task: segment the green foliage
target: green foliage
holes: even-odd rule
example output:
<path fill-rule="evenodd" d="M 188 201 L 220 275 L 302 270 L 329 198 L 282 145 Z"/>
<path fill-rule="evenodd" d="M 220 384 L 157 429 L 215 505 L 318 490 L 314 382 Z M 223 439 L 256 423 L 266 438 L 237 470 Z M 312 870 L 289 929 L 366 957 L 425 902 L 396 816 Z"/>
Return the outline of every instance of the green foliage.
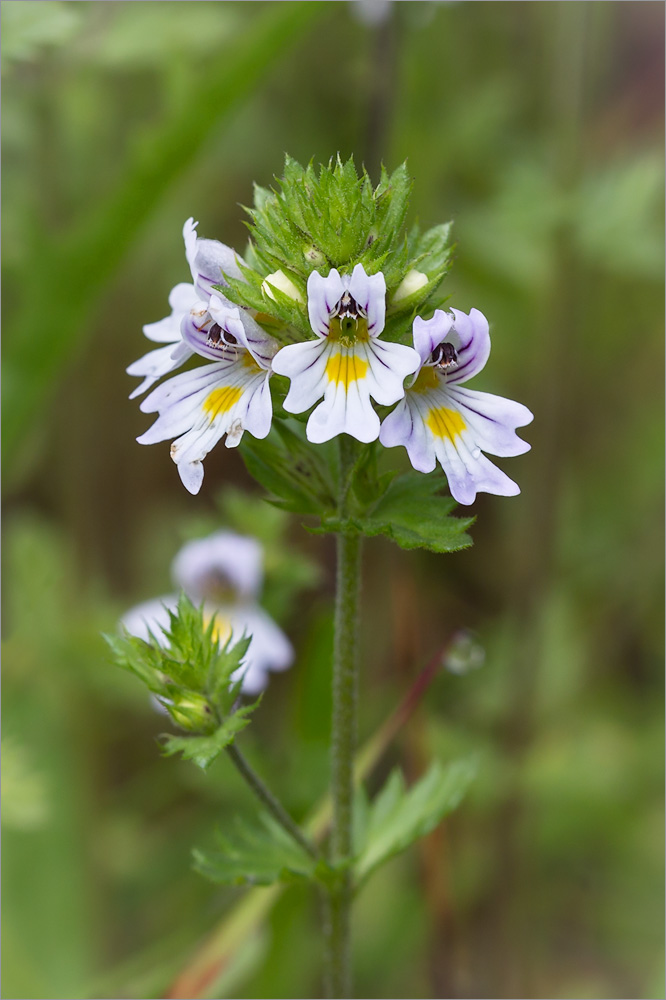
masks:
<path fill-rule="evenodd" d="M 325 275 L 333 266 L 348 274 L 360 262 L 368 273 L 384 272 L 389 299 L 409 270 L 419 268 L 428 278 L 427 284 L 398 302 L 388 316 L 386 338 L 407 337 L 413 311 L 424 307 L 448 270 L 451 254 L 449 224 L 436 226 L 421 236 L 417 226 L 406 236 L 405 225 L 412 185 L 405 163 L 389 175 L 383 167 L 379 183 L 375 188 L 365 169 L 358 175 L 352 157 L 344 163 L 339 156 L 317 170 L 311 161 L 306 168 L 287 155 L 284 174 L 273 191 L 255 185 L 254 207 L 249 209 L 251 242 L 243 281 L 230 279 L 224 294 L 239 304 L 258 311 L 263 322 L 278 339 L 292 340 L 294 331 L 303 338 L 312 336 L 304 301 L 307 279 L 314 269 Z M 262 286 L 265 275 L 280 269 L 296 285 L 303 301 L 299 302 L 277 289 L 270 298 Z"/>
<path fill-rule="evenodd" d="M 259 818 L 262 825 L 251 826 L 237 818 L 235 836 L 218 835 L 218 850 L 210 852 L 194 849 L 195 870 L 214 882 L 224 884 L 268 885 L 279 881 L 312 880 L 323 863 L 310 856 L 270 815 L 262 813 Z"/>
<path fill-rule="evenodd" d="M 249 722 L 248 716 L 256 707 L 258 702 L 238 708 L 234 707 L 241 690 L 242 679 L 232 679 L 241 667 L 252 637 L 245 637 L 232 645 L 232 635 L 222 647 L 216 636 L 216 620 L 214 615 L 208 622 L 201 608 L 197 608 L 182 594 L 176 612 L 169 611 L 170 625 L 163 640 L 152 636 L 149 642 L 131 635 L 105 636 L 118 665 L 136 675 L 156 697 L 179 727 L 196 735 L 185 737 L 163 736 L 165 755 L 181 754 L 205 770 Z"/>
<path fill-rule="evenodd" d="M 424 776 L 412 787 L 406 791 L 401 772 L 397 769 L 393 771 L 374 801 L 369 806 L 362 790 L 357 799 L 355 836 L 357 856 L 356 871 L 359 884 L 363 882 L 381 865 L 433 830 L 446 815 L 457 808 L 475 774 L 475 763 L 470 759 L 461 759 L 443 768 L 436 760 Z"/>
<path fill-rule="evenodd" d="M 456 551 L 470 546 L 472 542 L 466 530 L 474 522 L 474 518 L 456 518 L 449 515 L 456 504 L 452 498 L 437 495 L 444 483 L 439 475 L 427 475 L 411 472 L 395 478 L 380 498 L 369 505 L 363 513 L 344 519 L 333 517 L 323 519 L 321 531 L 327 532 L 344 531 L 353 531 L 369 536 L 385 535 L 405 549 L 423 548 L 442 553 Z"/>
<path fill-rule="evenodd" d="M 183 737 L 167 736 L 163 737 L 164 752 L 167 757 L 180 753 L 185 760 L 192 760 L 196 765 L 204 770 L 217 758 L 223 749 L 233 742 L 235 737 L 250 721 L 247 716 L 256 708 L 258 702 L 237 709 L 210 735 Z M 176 714 L 171 711 L 172 717 Z"/>
<path fill-rule="evenodd" d="M 240 446 L 242 455 L 249 472 L 269 493 L 270 502 L 283 510 L 304 515 L 320 516 L 323 511 L 332 511 L 336 508 L 335 493 L 333 448 L 325 445 L 314 448 L 307 443 L 301 424 L 294 420 L 289 424 L 274 418 L 272 431 L 266 439 L 260 440 L 245 436 Z"/>

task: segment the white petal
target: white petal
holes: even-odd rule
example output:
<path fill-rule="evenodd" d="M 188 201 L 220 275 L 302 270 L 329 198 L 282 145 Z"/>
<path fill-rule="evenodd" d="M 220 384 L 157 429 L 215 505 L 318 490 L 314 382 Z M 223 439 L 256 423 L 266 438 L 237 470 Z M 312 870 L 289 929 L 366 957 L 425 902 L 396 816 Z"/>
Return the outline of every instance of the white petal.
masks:
<path fill-rule="evenodd" d="M 173 344 L 167 344 L 166 346 L 159 348 L 148 353 L 129 366 L 126 370 L 129 375 L 136 376 L 144 376 L 144 381 L 130 393 L 130 399 L 139 396 L 163 376 L 177 369 L 187 358 L 182 356 L 173 358 Z M 187 356 L 192 353 L 188 349 Z"/>
<path fill-rule="evenodd" d="M 437 464 L 433 439 L 428 432 L 422 416 L 414 402 L 412 394 L 408 393 L 405 399 L 401 400 L 396 407 L 382 422 L 379 437 L 380 442 L 386 447 L 405 446 L 412 466 L 418 471 L 425 473 L 432 472 Z"/>
<path fill-rule="evenodd" d="M 473 504 L 477 493 L 482 492 L 505 496 L 512 496 L 520 493 L 519 486 L 495 466 L 477 449 L 470 451 L 462 437 L 454 440 L 435 438 L 435 452 L 446 474 L 451 494 L 459 504 L 468 505 Z"/>
<path fill-rule="evenodd" d="M 193 281 L 195 284 L 197 275 L 194 264 L 196 255 L 196 248 L 197 238 L 196 229 L 199 223 L 194 221 L 192 216 L 184 224 L 182 233 L 185 245 L 186 258 L 190 267 Z"/>
<path fill-rule="evenodd" d="M 320 337 L 328 336 L 330 315 L 346 289 L 337 269 L 332 269 L 325 279 L 315 271 L 310 274 L 307 284 L 308 308 L 309 317 L 312 329 Z"/>
<path fill-rule="evenodd" d="M 310 408 L 325 392 L 328 382 L 325 374 L 328 357 L 328 341 L 324 339 L 291 345 L 280 349 L 273 359 L 272 368 L 275 373 L 289 377 L 291 381 L 289 392 L 284 403 L 285 411 L 292 413 L 300 413 Z"/>
<path fill-rule="evenodd" d="M 445 339 L 453 324 L 452 316 L 441 310 L 436 310 L 432 318 L 428 322 L 417 316 L 413 324 L 413 334 L 414 346 L 419 354 L 422 364 L 427 361 L 435 348 Z"/>
<path fill-rule="evenodd" d="M 204 474 L 203 465 L 201 461 L 194 461 L 189 463 L 185 462 L 181 462 L 177 464 L 178 473 L 185 488 L 193 495 L 197 495 L 201 488 L 203 482 Z"/>
<path fill-rule="evenodd" d="M 233 249 L 215 240 L 197 238 L 193 273 L 197 289 L 204 298 L 210 294 L 214 285 L 226 285 L 225 275 L 238 280 L 243 279 L 237 255 Z"/>
<path fill-rule="evenodd" d="M 219 577 L 230 582 L 241 597 L 257 597 L 263 578 L 263 548 L 257 540 L 228 531 L 219 531 L 207 537 L 190 542 L 183 546 L 172 563 L 172 577 L 177 587 L 182 588 L 196 604 L 212 598 L 215 586 L 220 586 Z"/>
<path fill-rule="evenodd" d="M 365 345 L 365 356 L 370 366 L 369 391 L 373 398 L 381 405 L 391 405 L 404 396 L 404 379 L 416 371 L 420 363 L 420 357 L 414 349 L 403 345 L 373 339 Z"/>
<path fill-rule="evenodd" d="M 307 439 L 313 443 L 323 443 L 344 432 L 365 443 L 376 440 L 379 433 L 379 419 L 371 404 L 367 388 L 361 380 L 353 380 L 346 389 L 343 382 L 330 382 L 328 386 L 322 403 L 311 413 L 306 428 Z"/>
<path fill-rule="evenodd" d="M 462 415 L 476 446 L 483 451 L 499 456 L 515 456 L 527 452 L 531 446 L 516 435 L 515 429 L 529 424 L 533 419 L 533 414 L 522 404 L 496 395 L 455 386 L 448 386 L 447 394 Z"/>
<path fill-rule="evenodd" d="M 353 270 L 349 284 L 349 292 L 354 299 L 365 311 L 367 315 L 368 332 L 371 337 L 377 337 L 385 327 L 385 305 L 386 287 L 384 275 L 380 272 L 369 277 L 361 264 L 357 264 Z"/>
<path fill-rule="evenodd" d="M 457 367 L 446 373 L 446 379 L 449 384 L 463 383 L 482 370 L 488 359 L 491 348 L 488 322 L 484 315 L 478 310 L 473 308 L 468 315 L 456 309 L 451 310 L 454 318 L 453 326 L 444 340 L 453 344 L 458 356 Z"/>

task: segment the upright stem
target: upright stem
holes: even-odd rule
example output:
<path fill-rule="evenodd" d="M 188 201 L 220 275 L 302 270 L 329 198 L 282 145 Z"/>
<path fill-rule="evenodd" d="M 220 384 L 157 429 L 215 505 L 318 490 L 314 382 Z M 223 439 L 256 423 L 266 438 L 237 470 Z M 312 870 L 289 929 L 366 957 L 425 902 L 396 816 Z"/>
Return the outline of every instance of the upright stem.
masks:
<path fill-rule="evenodd" d="M 333 680 L 332 757 L 331 795 L 333 806 L 330 849 L 332 863 L 342 865 L 349 864 L 352 854 L 353 765 L 356 741 L 358 654 L 358 632 L 361 550 L 360 536 L 342 531 L 337 536 L 337 565 Z M 330 889 L 327 919 L 328 955 L 329 994 L 334 998 L 351 997 L 350 916 L 352 893 L 352 878 L 350 867 L 342 868 L 338 882 Z M 344 436 L 340 442 L 340 492 L 339 515 L 345 517 L 350 474 L 355 454 L 355 444 Z"/>

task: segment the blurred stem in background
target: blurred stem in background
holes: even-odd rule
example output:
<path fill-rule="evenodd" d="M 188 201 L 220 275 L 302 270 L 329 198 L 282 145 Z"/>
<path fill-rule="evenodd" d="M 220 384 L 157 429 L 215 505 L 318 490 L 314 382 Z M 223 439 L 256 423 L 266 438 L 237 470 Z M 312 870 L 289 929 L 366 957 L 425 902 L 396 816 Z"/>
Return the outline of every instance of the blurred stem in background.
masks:
<path fill-rule="evenodd" d="M 534 738 L 535 706 L 539 667 L 544 658 L 542 609 L 552 586 L 554 547 L 562 500 L 562 481 L 568 435 L 575 433 L 576 416 L 570 380 L 561 376 L 571 366 L 571 353 L 581 336 L 578 294 L 579 267 L 571 234 L 575 223 L 568 211 L 554 232 L 551 278 L 538 320 L 545 348 L 538 355 L 539 368 L 534 373 L 534 398 L 539 400 L 538 418 L 541 428 L 541 442 L 532 459 L 532 516 L 523 545 L 529 554 L 524 573 L 512 597 L 522 643 L 513 660 L 513 695 L 505 722 L 504 740 L 507 755 L 514 767 L 513 786 L 499 811 L 496 840 L 498 884 L 488 890 L 504 901 L 507 912 L 498 911 L 500 951 L 509 954 L 519 927 L 521 936 L 527 935 L 526 880 L 532 876 L 524 860 L 524 842 L 528 820 L 521 772 Z M 543 91 L 544 117 L 550 124 L 549 158 L 554 193 L 567 204 L 580 180 L 580 155 L 585 99 L 585 75 L 591 71 L 587 63 L 587 31 L 590 14 L 589 3 L 537 4 L 532 16 L 542 19 L 546 81 Z M 501 962 L 496 973 L 503 995 L 529 996 L 532 990 L 533 963 L 528 957 L 521 963 Z"/>

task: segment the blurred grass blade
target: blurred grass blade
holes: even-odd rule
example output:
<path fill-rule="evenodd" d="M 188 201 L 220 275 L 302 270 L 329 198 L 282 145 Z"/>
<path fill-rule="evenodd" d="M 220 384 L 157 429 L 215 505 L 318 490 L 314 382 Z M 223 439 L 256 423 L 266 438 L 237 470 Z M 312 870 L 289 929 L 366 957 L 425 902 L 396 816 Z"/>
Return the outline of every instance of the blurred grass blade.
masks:
<path fill-rule="evenodd" d="M 314 19 L 326 13 L 328 5 L 314 2 L 272 3 L 260 14 L 252 16 L 250 28 L 222 58 L 210 62 L 180 113 L 159 125 L 137 148 L 115 191 L 62 238 L 39 247 L 38 273 L 29 273 L 17 321 L 5 337 L 4 374 L 3 467 L 10 478 L 17 454 L 36 421 L 44 414 L 45 401 L 63 365 L 85 338 L 85 324 L 104 285 L 171 184 L 191 165 L 210 134 L 290 49 Z"/>

